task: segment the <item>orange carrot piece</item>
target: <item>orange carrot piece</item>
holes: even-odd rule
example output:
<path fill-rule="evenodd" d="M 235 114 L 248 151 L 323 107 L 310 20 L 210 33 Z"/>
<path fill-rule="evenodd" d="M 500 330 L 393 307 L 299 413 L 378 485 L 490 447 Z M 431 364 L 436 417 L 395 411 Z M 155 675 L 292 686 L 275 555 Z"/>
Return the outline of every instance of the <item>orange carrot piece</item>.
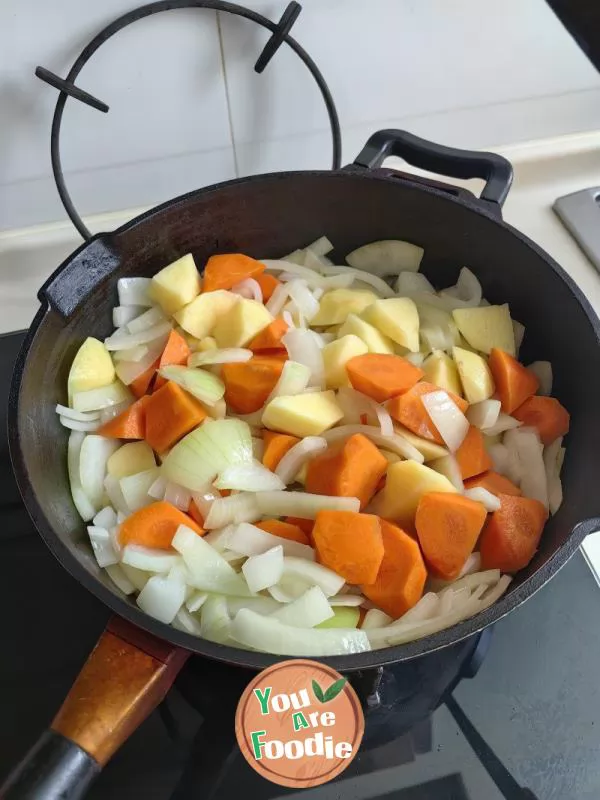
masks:
<path fill-rule="evenodd" d="M 192 499 L 189 504 L 188 508 L 187 513 L 197 524 L 202 529 L 204 524 L 204 519 L 197 506 L 194 500 Z"/>
<path fill-rule="evenodd" d="M 110 438 L 140 440 L 145 438 L 145 405 L 148 398 L 143 396 L 115 418 L 111 419 L 99 428 L 95 433 Z"/>
<path fill-rule="evenodd" d="M 290 523 L 275 519 L 268 519 L 254 523 L 256 527 L 273 535 L 282 538 L 298 542 L 307 545 L 311 545 L 308 537 L 299 526 Z"/>
<path fill-rule="evenodd" d="M 163 453 L 202 422 L 206 418 L 207 414 L 199 401 L 174 382 L 170 381 L 146 400 L 146 440 L 156 452 Z"/>
<path fill-rule="evenodd" d="M 361 355 L 355 356 L 346 363 L 346 371 L 353 388 L 365 394 L 378 402 L 383 402 L 412 388 L 423 376 L 423 371 L 399 355 L 368 353 Z"/>
<path fill-rule="evenodd" d="M 266 355 L 253 357 L 248 361 L 241 363 L 229 363 L 222 366 L 221 377 L 225 385 L 225 399 L 227 404 L 235 413 L 248 414 L 257 411 L 264 405 L 268 397 L 274 388 L 282 372 L 284 361 Z"/>
<path fill-rule="evenodd" d="M 521 364 L 509 354 L 497 348 L 492 348 L 489 358 L 488 364 L 493 376 L 496 389 L 504 412 L 511 415 L 526 399 L 535 394 L 539 387 L 539 381 L 536 375 Z"/>
<path fill-rule="evenodd" d="M 359 497 L 362 510 L 374 495 L 380 480 L 386 472 L 388 464 L 387 460 L 370 440 L 362 434 L 354 434 L 344 441 L 334 444 L 308 462 L 305 487 L 308 493 L 346 497 Z"/>
<path fill-rule="evenodd" d="M 423 495 L 418 504 L 415 520 L 417 534 L 425 560 L 432 574 L 445 580 L 453 580 L 457 578 L 468 557 L 474 548 L 486 519 L 487 514 L 483 505 L 458 494 L 431 492 Z"/>
<path fill-rule="evenodd" d="M 174 535 L 180 525 L 185 525 L 201 536 L 205 532 L 194 520 L 171 504 L 164 501 L 159 501 L 140 509 L 127 517 L 120 527 L 119 532 L 119 540 L 122 545 L 133 544 L 159 549 L 169 549 Z"/>
<path fill-rule="evenodd" d="M 160 363 L 160 359 L 157 359 L 150 367 L 130 384 L 128 386 L 129 390 L 133 393 L 136 398 L 140 398 L 151 390 L 151 385 Z"/>
<path fill-rule="evenodd" d="M 187 361 L 191 353 L 191 350 L 188 344 L 181 334 L 174 330 L 172 330 L 169 335 L 167 342 L 159 361 L 159 369 L 166 366 L 173 365 L 187 365 Z M 154 385 L 154 391 L 165 385 L 166 379 L 159 375 L 157 375 Z"/>
<path fill-rule="evenodd" d="M 263 303 L 268 302 L 276 288 L 280 285 L 281 282 L 269 273 L 264 272 L 254 276 L 261 289 L 263 297 Z"/>
<path fill-rule="evenodd" d="M 536 427 L 543 445 L 549 445 L 559 437 L 568 434 L 571 416 L 556 398 L 541 396 L 532 396 L 513 412 L 513 416 L 528 426 Z"/>
<path fill-rule="evenodd" d="M 465 490 L 479 487 L 484 488 L 495 495 L 504 494 L 518 496 L 522 494 L 520 489 L 506 477 L 494 471 L 490 470 L 464 481 Z"/>
<path fill-rule="evenodd" d="M 274 471 L 283 457 L 295 444 L 299 443 L 300 439 L 290 435 L 264 430 L 263 435 L 264 448 L 262 462 L 269 470 Z"/>
<path fill-rule="evenodd" d="M 269 352 L 276 351 L 287 352 L 284 346 L 281 342 L 281 339 L 288 329 L 287 323 L 282 318 L 277 318 L 255 336 L 246 347 L 256 353 Z"/>
<path fill-rule="evenodd" d="M 228 290 L 238 283 L 248 278 L 255 278 L 265 271 L 265 265 L 258 261 L 246 255 L 238 253 L 214 255 L 208 259 L 204 270 L 202 284 L 202 292 L 208 292 L 221 289 Z"/>
<path fill-rule="evenodd" d="M 483 434 L 477 427 L 471 426 L 465 438 L 459 448 L 455 453 L 463 480 L 470 478 L 488 470 L 494 465 L 485 447 Z"/>
<path fill-rule="evenodd" d="M 439 391 L 439 387 L 425 381 L 421 381 L 403 394 L 393 397 L 388 404 L 388 410 L 391 416 L 411 431 L 422 438 L 428 439 L 443 445 L 444 441 L 430 418 L 422 401 L 422 395 L 435 391 Z M 468 409 L 468 402 L 451 392 L 447 393 L 463 413 Z"/>
<path fill-rule="evenodd" d="M 499 498 L 501 503 L 501 508 L 491 514 L 481 536 L 479 547 L 483 570 L 497 568 L 504 572 L 515 572 L 527 566 L 536 552 L 548 514 L 543 504 L 535 499 L 500 494 Z"/>
<path fill-rule="evenodd" d="M 317 513 L 313 533 L 314 541 L 320 563 L 333 570 L 352 584 L 374 583 L 384 556 L 384 549 L 379 518 L 373 515 L 343 511 L 321 511 Z"/>
<path fill-rule="evenodd" d="M 296 517 L 289 516 L 284 519 L 288 523 L 296 526 L 302 530 L 305 534 L 309 540 L 309 544 L 312 544 L 312 533 L 314 526 L 314 520 L 310 519 L 307 519 Z"/>
<path fill-rule="evenodd" d="M 375 582 L 371 584 L 364 584 L 360 587 L 364 595 L 382 610 L 395 619 L 401 616 L 418 602 L 422 595 L 427 576 L 427 572 L 419 545 L 416 541 L 398 526 L 381 518 L 380 522 L 384 552 L 384 556 Z"/>

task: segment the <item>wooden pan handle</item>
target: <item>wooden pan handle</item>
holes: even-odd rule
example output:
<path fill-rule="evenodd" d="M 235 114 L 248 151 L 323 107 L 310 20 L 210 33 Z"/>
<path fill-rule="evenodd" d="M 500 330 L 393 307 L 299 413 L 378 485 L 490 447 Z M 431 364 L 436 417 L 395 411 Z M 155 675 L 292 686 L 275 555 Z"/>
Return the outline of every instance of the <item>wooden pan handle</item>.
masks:
<path fill-rule="evenodd" d="M 14 771 L 0 791 L 3 800 L 33 798 L 44 800 L 80 797 L 99 771 L 131 734 L 162 700 L 189 656 L 189 652 L 171 645 L 117 617 L 113 617 L 83 667 L 50 727 Z"/>

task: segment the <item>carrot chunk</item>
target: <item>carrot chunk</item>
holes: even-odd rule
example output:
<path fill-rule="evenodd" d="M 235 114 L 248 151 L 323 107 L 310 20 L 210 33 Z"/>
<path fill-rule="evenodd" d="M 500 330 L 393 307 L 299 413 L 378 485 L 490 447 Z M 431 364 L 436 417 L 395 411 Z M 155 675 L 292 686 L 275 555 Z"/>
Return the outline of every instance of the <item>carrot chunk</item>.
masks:
<path fill-rule="evenodd" d="M 492 467 L 492 461 L 484 445 L 484 440 L 482 432 L 474 426 L 471 426 L 465 438 L 459 448 L 456 452 L 456 456 L 463 480 L 465 480 L 488 470 Z"/>
<path fill-rule="evenodd" d="M 203 535 L 204 531 L 198 524 L 187 515 L 168 502 L 160 501 L 140 509 L 129 516 L 121 525 L 119 531 L 119 538 L 122 545 L 133 544 L 160 549 L 169 549 L 174 535 L 181 524 L 193 529 L 198 535 Z"/>
<path fill-rule="evenodd" d="M 352 584 L 369 584 L 375 582 L 384 554 L 380 522 L 378 517 L 373 515 L 342 511 L 319 511 L 316 516 L 313 537 L 319 560 L 324 565 L 333 570 Z"/>
<path fill-rule="evenodd" d="M 187 361 L 191 353 L 190 347 L 181 334 L 174 330 L 172 330 L 169 335 L 165 348 L 160 358 L 158 369 L 171 365 L 187 365 Z M 165 385 L 166 379 L 159 375 L 157 375 L 154 385 L 155 391 Z"/>
<path fill-rule="evenodd" d="M 153 380 L 160 363 L 160 359 L 157 359 L 149 368 L 131 383 L 127 386 L 137 399 L 148 393 L 152 386 Z"/>
<path fill-rule="evenodd" d="M 377 606 L 395 619 L 401 616 L 418 602 L 422 595 L 427 576 L 427 572 L 418 543 L 399 527 L 385 520 L 380 519 L 384 556 L 375 582 L 371 584 L 362 584 L 361 589 L 363 594 Z"/>
<path fill-rule="evenodd" d="M 148 398 L 143 396 L 120 414 L 100 427 L 97 431 L 99 435 L 110 438 L 140 440 L 145 438 L 145 405 Z"/>
<path fill-rule="evenodd" d="M 464 481 L 465 489 L 470 489 L 479 487 L 484 488 L 495 495 L 504 494 L 516 496 L 521 496 L 521 490 L 506 477 L 494 471 L 490 470 Z"/>
<path fill-rule="evenodd" d="M 283 319 L 277 318 L 255 336 L 246 347 L 256 353 L 260 353 L 276 351 L 286 352 L 285 346 L 281 343 L 281 339 L 288 329 L 288 325 Z"/>
<path fill-rule="evenodd" d="M 418 505 L 415 520 L 417 535 L 426 561 L 431 573 L 440 578 L 450 580 L 457 578 L 468 557 L 473 550 L 486 519 L 486 511 L 483 505 L 458 494 L 431 492 L 422 496 Z"/>
<path fill-rule="evenodd" d="M 225 401 L 236 413 L 247 414 L 257 411 L 263 406 L 276 384 L 282 372 L 284 361 L 268 356 L 257 356 L 246 362 L 224 364 L 221 373 L 221 377 L 225 385 Z"/>
<path fill-rule="evenodd" d="M 547 511 L 542 503 L 534 499 L 503 494 L 498 496 L 501 502 L 501 508 L 491 514 L 482 534 L 479 547 L 482 561 L 482 569 L 497 568 L 505 572 L 516 572 L 529 564 L 537 549 L 547 517 Z"/>
<path fill-rule="evenodd" d="M 439 387 L 425 381 L 421 381 L 403 394 L 393 397 L 388 404 L 388 410 L 391 416 L 415 434 L 423 438 L 431 440 L 443 446 L 444 442 L 439 432 L 429 416 L 422 401 L 422 395 L 439 390 Z M 463 413 L 468 409 L 468 402 L 451 392 L 446 392 Z"/>
<path fill-rule="evenodd" d="M 254 276 L 261 289 L 263 297 L 263 303 L 268 302 L 276 288 L 282 283 L 269 273 L 264 272 Z"/>
<path fill-rule="evenodd" d="M 275 519 L 268 519 L 254 523 L 256 527 L 273 535 L 276 536 L 301 543 L 301 544 L 310 545 L 309 538 L 299 526 L 290 523 Z"/>
<path fill-rule="evenodd" d="M 346 365 L 346 371 L 353 388 L 365 394 L 378 402 L 383 402 L 412 388 L 423 376 L 423 371 L 400 356 L 388 354 L 367 353 L 350 358 Z"/>
<path fill-rule="evenodd" d="M 314 520 L 311 519 L 307 519 L 296 517 L 289 516 L 285 518 L 286 522 L 294 525 L 301 529 L 305 534 L 309 540 L 309 544 L 312 544 L 312 533 L 314 526 Z"/>
<path fill-rule="evenodd" d="M 556 398 L 541 396 L 532 396 L 513 412 L 513 416 L 528 426 L 536 427 L 543 445 L 549 445 L 559 437 L 568 434 L 571 416 Z"/>
<path fill-rule="evenodd" d="M 539 381 L 536 375 L 521 364 L 509 354 L 497 348 L 492 348 L 489 358 L 488 364 L 493 376 L 496 389 L 504 412 L 511 415 L 526 399 L 535 394 L 539 387 Z"/>
<path fill-rule="evenodd" d="M 344 441 L 334 444 L 308 462 L 305 488 L 308 493 L 346 497 L 359 497 L 362 509 L 366 506 L 374 494 L 381 479 L 387 470 L 388 461 L 368 438 L 361 434 L 354 434 Z"/>
<path fill-rule="evenodd" d="M 264 264 L 243 254 L 236 253 L 211 256 L 207 261 L 203 275 L 202 292 L 208 292 L 221 289 L 228 290 L 238 283 L 248 278 L 255 278 L 265 270 Z"/>
<path fill-rule="evenodd" d="M 147 399 L 145 408 L 146 412 L 146 440 L 156 452 L 163 453 L 176 443 L 180 439 L 196 427 L 205 419 L 207 415 L 199 401 L 173 382 L 170 381 L 164 386 Z"/>
<path fill-rule="evenodd" d="M 300 442 L 299 438 L 289 435 L 270 431 L 265 429 L 263 432 L 263 438 L 264 448 L 262 460 L 263 465 L 273 472 L 283 457 L 292 447 Z"/>

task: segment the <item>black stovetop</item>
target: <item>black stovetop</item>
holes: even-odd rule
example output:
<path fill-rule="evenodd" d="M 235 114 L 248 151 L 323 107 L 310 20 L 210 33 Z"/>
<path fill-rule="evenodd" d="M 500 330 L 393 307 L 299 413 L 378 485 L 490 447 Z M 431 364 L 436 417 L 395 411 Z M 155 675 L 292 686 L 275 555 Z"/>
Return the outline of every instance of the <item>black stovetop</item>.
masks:
<path fill-rule="evenodd" d="M 600 797 L 600 686 L 597 677 L 600 660 L 600 639 L 596 622 L 600 591 L 579 553 L 558 576 L 523 607 L 496 625 L 489 652 L 475 678 L 461 681 L 446 705 L 412 726 L 411 681 L 434 681 L 453 659 L 444 658 L 408 672 L 384 673 L 376 714 L 368 711 L 365 744 L 348 770 L 337 781 L 309 792 L 313 800 L 389 797 L 398 800 L 491 800 L 536 797 L 542 800 L 590 800 Z M 46 549 L 24 511 L 12 474 L 3 425 L 0 434 L 0 599 L 4 635 L 0 666 L 0 780 L 47 726 L 110 615 L 107 609 L 68 575 Z M 88 795 L 92 800 L 143 797 L 147 800 L 184 800 L 197 797 L 234 798 L 242 788 L 248 796 L 272 798 L 291 793 L 259 778 L 247 765 L 234 743 L 232 719 L 213 720 L 200 690 L 210 671 L 219 675 L 218 684 L 224 693 L 235 679 L 219 666 L 194 658 L 161 707 L 139 729 L 112 760 Z M 0 336 L 0 418 L 5 418 L 9 377 L 23 334 Z M 467 662 L 478 641 L 474 640 L 456 653 L 456 659 Z M 461 707 L 477 729 L 461 719 Z M 208 718 L 204 725 L 198 704 Z"/>

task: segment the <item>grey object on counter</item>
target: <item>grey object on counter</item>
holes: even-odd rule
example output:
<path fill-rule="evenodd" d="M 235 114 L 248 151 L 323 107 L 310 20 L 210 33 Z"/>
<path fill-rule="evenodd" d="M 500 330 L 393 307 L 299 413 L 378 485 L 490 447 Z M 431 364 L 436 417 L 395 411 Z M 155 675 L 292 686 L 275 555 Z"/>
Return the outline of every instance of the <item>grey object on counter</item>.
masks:
<path fill-rule="evenodd" d="M 553 205 L 554 210 L 596 269 L 600 272 L 600 186 L 586 189 L 558 198 Z"/>

